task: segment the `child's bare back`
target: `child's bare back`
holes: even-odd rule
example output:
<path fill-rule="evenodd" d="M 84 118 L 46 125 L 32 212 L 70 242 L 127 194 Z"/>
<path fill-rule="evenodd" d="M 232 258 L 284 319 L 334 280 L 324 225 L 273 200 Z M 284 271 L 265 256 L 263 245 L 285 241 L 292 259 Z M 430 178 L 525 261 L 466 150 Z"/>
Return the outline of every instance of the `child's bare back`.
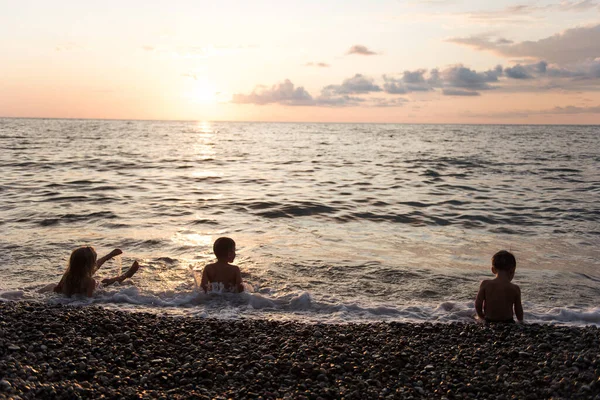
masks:
<path fill-rule="evenodd" d="M 204 290 L 206 292 L 210 283 L 221 283 L 227 291 L 235 292 L 239 292 L 243 291 L 243 287 L 241 277 L 241 273 L 239 267 L 225 262 L 218 261 L 215 263 L 209 264 L 205 266 L 202 277 L 201 286 Z"/>
<path fill-rule="evenodd" d="M 521 302 L 521 292 L 519 287 L 511 282 L 514 277 L 516 266 L 516 260 L 512 254 L 504 250 L 495 254 L 492 259 L 492 273 L 497 274 L 495 279 L 482 281 L 475 302 L 475 307 L 479 318 L 489 322 L 514 322 L 513 317 L 513 311 L 519 321 L 523 321 L 523 310 Z"/>
<path fill-rule="evenodd" d="M 214 263 L 206 265 L 202 273 L 201 286 L 204 292 L 208 292 L 209 286 L 214 283 L 222 284 L 227 291 L 236 292 L 243 292 L 244 288 L 242 282 L 240 269 L 237 265 L 228 264 L 234 260 L 236 255 L 235 250 L 235 242 L 229 238 L 223 237 L 216 240 L 213 246 L 213 251 L 217 257 L 218 261 Z"/>
<path fill-rule="evenodd" d="M 482 280 L 476 302 L 483 306 L 483 318 L 488 321 L 511 321 L 513 318 L 513 308 L 518 320 L 523 321 L 523 313 L 521 305 L 521 296 L 520 289 L 517 285 L 499 278 L 491 280 Z"/>

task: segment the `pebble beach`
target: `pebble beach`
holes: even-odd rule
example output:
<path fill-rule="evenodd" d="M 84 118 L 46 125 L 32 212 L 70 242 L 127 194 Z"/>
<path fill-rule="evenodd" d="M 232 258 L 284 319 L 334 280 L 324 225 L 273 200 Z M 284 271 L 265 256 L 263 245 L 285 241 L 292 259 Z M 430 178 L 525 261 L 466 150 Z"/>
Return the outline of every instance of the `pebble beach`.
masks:
<path fill-rule="evenodd" d="M 0 398 L 256 398 L 272 399 L 281 398 L 309 399 L 420 398 L 535 399 L 539 398 L 600 399 L 600 330 L 596 327 L 580 328 L 534 324 L 528 325 L 433 324 L 429 323 L 315 324 L 252 319 L 222 320 L 115 311 L 93 307 L 77 307 L 21 302 L 0 302 Z"/>

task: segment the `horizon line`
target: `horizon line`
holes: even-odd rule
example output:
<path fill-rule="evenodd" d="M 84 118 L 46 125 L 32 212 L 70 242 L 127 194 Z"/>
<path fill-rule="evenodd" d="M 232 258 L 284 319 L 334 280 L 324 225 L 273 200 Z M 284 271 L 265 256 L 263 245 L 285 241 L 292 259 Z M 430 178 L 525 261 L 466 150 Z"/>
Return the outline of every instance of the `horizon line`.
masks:
<path fill-rule="evenodd" d="M 263 123 L 296 124 L 369 124 L 392 125 L 467 125 L 490 126 L 508 125 L 521 126 L 600 126 L 600 123 L 596 124 L 583 124 L 572 123 L 568 124 L 560 123 L 556 124 L 538 123 L 472 123 L 440 122 L 436 123 L 430 122 L 369 122 L 365 121 L 357 122 L 350 122 L 338 121 L 334 122 L 320 121 L 272 121 L 250 120 L 217 120 L 195 119 L 139 119 L 133 118 L 129 119 L 117 118 L 88 118 L 66 117 L 30 117 L 0 116 L 0 119 L 19 119 L 42 120 L 70 120 L 75 121 L 79 120 L 84 121 L 126 121 L 149 122 L 199 122 L 222 123 Z"/>

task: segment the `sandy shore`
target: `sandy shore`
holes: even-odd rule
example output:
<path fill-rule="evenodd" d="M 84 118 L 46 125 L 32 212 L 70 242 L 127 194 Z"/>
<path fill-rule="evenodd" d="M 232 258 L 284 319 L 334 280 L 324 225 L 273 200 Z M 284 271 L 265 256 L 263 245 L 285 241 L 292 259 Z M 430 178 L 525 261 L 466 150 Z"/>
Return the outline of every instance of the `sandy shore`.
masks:
<path fill-rule="evenodd" d="M 503 399 L 571 398 L 600 399 L 600 330 L 594 327 L 584 328 L 553 327 L 544 325 L 504 325 L 489 327 L 473 324 L 416 324 L 394 323 L 331 325 L 251 320 L 226 321 L 116 312 L 94 307 L 78 308 L 27 303 L 0 303 L 0 397 L 43 398 L 296 398 L 318 399 L 341 398 L 354 399 L 377 398 L 486 398 Z"/>

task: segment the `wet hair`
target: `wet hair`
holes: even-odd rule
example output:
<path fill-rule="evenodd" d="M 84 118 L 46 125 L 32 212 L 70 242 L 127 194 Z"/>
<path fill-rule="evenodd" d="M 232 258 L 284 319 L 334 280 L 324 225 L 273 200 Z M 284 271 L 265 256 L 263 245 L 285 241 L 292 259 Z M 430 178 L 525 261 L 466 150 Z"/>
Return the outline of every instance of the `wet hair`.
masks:
<path fill-rule="evenodd" d="M 235 249 L 235 242 L 233 239 L 226 237 L 219 237 L 214 243 L 213 247 L 213 251 L 216 256 L 218 260 L 227 259 L 229 252 L 233 249 Z"/>
<path fill-rule="evenodd" d="M 492 258 L 492 264 L 497 270 L 508 271 L 512 270 L 512 269 L 516 268 L 516 260 L 513 254 L 505 250 L 501 250 L 496 253 Z"/>
<path fill-rule="evenodd" d="M 97 254 L 93 247 L 89 246 L 83 246 L 72 251 L 69 261 L 69 265 L 65 274 L 62 292 L 69 297 L 74 294 L 84 294 L 86 291 L 85 286 L 86 278 L 90 278 L 93 274 L 96 262 Z"/>

